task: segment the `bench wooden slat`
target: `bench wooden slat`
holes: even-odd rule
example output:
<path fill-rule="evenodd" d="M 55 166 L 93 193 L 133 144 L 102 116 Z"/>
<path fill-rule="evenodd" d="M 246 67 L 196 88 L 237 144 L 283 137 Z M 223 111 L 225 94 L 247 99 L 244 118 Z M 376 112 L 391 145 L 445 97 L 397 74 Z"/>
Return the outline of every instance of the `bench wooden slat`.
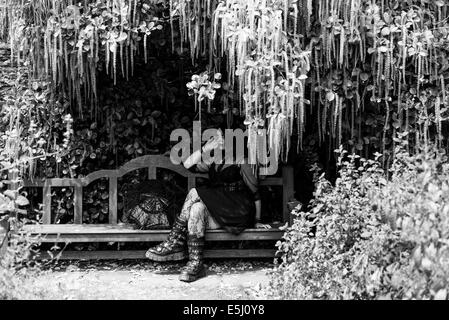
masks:
<path fill-rule="evenodd" d="M 50 184 L 45 184 L 43 188 L 43 212 L 42 223 L 45 224 L 50 224 L 51 222 L 51 188 Z"/>
<path fill-rule="evenodd" d="M 151 180 L 155 180 L 157 177 L 157 168 L 152 166 L 148 167 L 148 179 Z"/>
<path fill-rule="evenodd" d="M 109 180 L 109 223 L 113 225 L 117 224 L 117 178 L 116 176 L 114 177 L 110 177 Z"/>
<path fill-rule="evenodd" d="M 22 229 L 27 232 L 48 233 L 54 233 L 75 234 L 80 232 L 87 233 L 119 233 L 123 232 L 134 233 L 157 233 L 161 232 L 168 233 L 170 230 L 145 230 L 135 229 L 131 224 L 119 223 L 115 225 L 107 224 L 29 224 L 23 225 Z M 245 232 L 249 231 L 262 233 L 265 232 L 277 232 L 279 228 L 263 229 L 254 229 L 246 229 Z M 222 229 L 217 229 L 213 230 L 208 230 L 208 233 L 217 233 L 226 232 Z"/>
<path fill-rule="evenodd" d="M 78 185 L 84 186 L 83 185 L 83 183 L 81 179 L 71 178 L 48 178 L 50 179 L 46 179 L 24 180 L 23 182 L 23 186 L 26 187 L 43 187 L 47 185 L 49 185 L 52 187 L 74 187 Z"/>
<path fill-rule="evenodd" d="M 78 185 L 86 186 L 90 183 L 85 183 L 92 179 L 79 178 L 81 179 L 73 178 L 50 178 L 48 179 L 24 180 L 23 185 L 25 187 L 43 187 L 48 184 L 52 187 L 74 187 Z M 283 182 L 282 177 L 274 177 L 262 176 L 260 180 L 260 185 L 265 186 L 271 185 L 276 186 L 282 186 Z M 110 177 L 113 170 L 102 170 L 100 174 L 96 175 L 96 180 L 102 178 L 106 178 Z M 199 178 L 203 178 L 207 179 L 209 175 L 201 173 L 191 173 L 190 178 L 195 179 Z M 151 175 L 150 172 L 154 172 L 156 168 L 152 168 L 148 167 L 149 179 L 155 179 L 156 176 L 152 173 Z M 119 177 L 116 171 L 113 175 Z"/>
<path fill-rule="evenodd" d="M 263 186 L 281 186 L 283 185 L 283 181 L 281 177 L 262 177 L 259 182 L 260 185 Z"/>
<path fill-rule="evenodd" d="M 82 224 L 82 201 L 83 197 L 82 186 L 78 185 L 74 187 L 74 223 L 77 224 Z"/>
<path fill-rule="evenodd" d="M 23 226 L 22 231 L 31 235 L 42 235 L 42 242 L 143 242 L 164 241 L 170 230 L 137 230 L 125 224 L 111 225 L 93 225 L 89 224 L 77 225 L 65 225 L 27 225 Z M 239 235 L 233 235 L 221 229 L 217 230 L 208 230 L 206 236 L 206 240 L 211 241 L 229 241 L 252 240 L 279 240 L 282 236 L 284 232 L 276 228 L 267 230 L 261 229 L 248 229 Z"/>
<path fill-rule="evenodd" d="M 291 224 L 293 218 L 292 217 L 288 208 L 288 202 L 291 201 L 294 195 L 294 175 L 293 168 L 290 166 L 284 166 L 282 169 L 283 192 L 282 194 L 283 198 L 283 221 L 288 223 Z"/>

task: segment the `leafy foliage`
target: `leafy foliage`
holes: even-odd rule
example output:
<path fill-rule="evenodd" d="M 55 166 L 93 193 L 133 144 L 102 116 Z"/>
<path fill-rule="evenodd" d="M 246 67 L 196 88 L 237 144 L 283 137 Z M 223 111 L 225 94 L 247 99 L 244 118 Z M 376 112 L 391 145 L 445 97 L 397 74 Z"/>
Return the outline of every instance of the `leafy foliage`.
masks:
<path fill-rule="evenodd" d="M 67 112 L 68 105 L 55 100 L 52 96 L 47 83 L 43 82 L 33 82 L 31 89 L 22 80 L 20 73 L 10 90 L 2 96 L 2 107 L 0 115 L 2 119 L 0 129 L 3 134 L 0 143 L 2 151 L 0 160 L 3 170 L 9 169 L 11 173 L 20 171 L 23 175 L 25 170 L 34 171 L 34 160 L 41 159 L 56 155 L 60 156 L 68 148 L 72 131 L 72 118 Z"/>
<path fill-rule="evenodd" d="M 290 135 L 292 134 L 294 117 L 298 117 L 298 127 L 301 132 L 301 141 L 304 128 L 304 91 L 306 75 L 310 68 L 309 52 L 303 51 L 301 44 L 297 41 L 298 37 L 289 12 L 293 3 L 282 1 L 201 1 L 195 2 L 183 1 L 172 1 L 171 6 L 174 16 L 179 17 L 179 23 L 182 35 L 189 41 L 192 60 L 202 54 L 209 54 L 210 68 L 219 68 L 222 60 L 226 61 L 227 83 L 232 88 L 238 85 L 240 105 L 240 113 L 246 116 L 245 124 L 249 127 L 250 141 L 248 145 L 250 152 L 255 155 L 257 149 L 251 138 L 265 124 L 267 115 L 274 115 L 268 119 L 272 127 L 280 127 L 280 130 L 270 130 L 270 146 L 277 155 L 281 154 L 281 145 L 286 145 L 284 158 L 290 146 Z"/>
<path fill-rule="evenodd" d="M 65 286 L 44 284 L 37 281 L 38 277 L 44 274 L 43 268 L 45 267 L 44 263 L 35 259 L 35 254 L 39 251 L 35 250 L 39 243 L 39 239 L 25 234 L 15 233 L 11 235 L 7 249 L 0 257 L 0 300 L 46 299 L 67 299 Z M 20 228 L 20 223 L 15 219 L 4 216 L 0 216 L 0 221 L 4 219 L 9 219 L 15 228 Z"/>
<path fill-rule="evenodd" d="M 68 105 L 54 99 L 48 87 L 48 83 L 42 82 L 33 82 L 30 89 L 20 71 L 16 79 L 8 81 L 9 87 L 2 91 L 0 117 L 0 130 L 2 134 L 0 138 L 0 161 L 1 179 L 0 186 L 2 190 L 0 194 L 0 214 L 13 212 L 20 208 L 29 204 L 28 199 L 20 191 L 20 182 L 24 175 L 34 175 L 37 160 L 45 161 L 51 158 L 57 162 L 61 162 L 61 157 L 66 153 L 69 146 L 72 133 L 72 118 L 67 112 Z"/>
<path fill-rule="evenodd" d="M 435 141 L 446 146 L 443 123 L 447 118 L 448 39 L 448 5 L 443 1 L 412 0 L 408 1 L 354 0 L 347 2 L 332 0 L 268 0 L 246 1 L 240 0 L 202 1 L 172 0 L 167 4 L 162 1 L 112 0 L 91 0 L 78 4 L 68 0 L 57 2 L 28 0 L 18 7 L 10 0 L 2 14 L 2 34 L 7 34 L 15 53 L 30 58 L 31 75 L 37 76 L 43 69 L 57 88 L 78 103 L 79 114 L 83 115 L 81 94 L 94 105 L 98 102 L 97 87 L 97 70 L 103 67 L 116 81 L 117 67 L 125 77 L 132 72 L 136 54 L 143 55 L 147 61 L 147 37 L 162 26 L 162 19 L 169 9 L 172 52 L 183 52 L 187 41 L 192 62 L 207 58 L 209 71 L 226 73 L 228 92 L 240 101 L 240 114 L 244 114 L 251 133 L 262 127 L 270 128 L 270 146 L 273 151 L 285 157 L 291 145 L 290 137 L 295 131 L 298 135 L 298 146 L 302 147 L 303 135 L 307 129 L 317 132 L 320 143 L 326 142 L 330 150 L 342 143 L 359 153 L 378 151 L 390 156 L 395 142 L 390 138 L 397 132 L 409 132 L 411 140 Z M 255 154 L 256 144 L 250 143 L 249 148 Z"/>
<path fill-rule="evenodd" d="M 278 131 L 272 131 L 270 147 L 277 152 L 288 151 L 295 119 L 298 138 L 298 146 L 302 146 L 302 136 L 306 129 L 306 120 L 312 124 L 320 143 L 325 142 L 332 148 L 343 143 L 357 153 L 379 151 L 390 156 L 394 141 L 390 138 L 397 132 L 411 132 L 410 139 L 443 142 L 448 101 L 447 97 L 448 59 L 447 35 L 449 30 L 447 22 L 448 6 L 444 1 L 387 1 L 356 0 L 346 1 L 326 0 L 212 1 L 190 1 L 180 0 L 171 2 L 172 11 L 179 20 L 182 33 L 189 42 L 192 58 L 198 57 L 201 53 L 208 52 L 211 66 L 219 69 L 221 60 L 225 61 L 230 86 L 237 84 L 248 127 L 280 127 Z"/>
<path fill-rule="evenodd" d="M 364 299 L 447 299 L 449 275 L 446 266 L 449 255 L 448 226 L 447 160 L 446 155 L 434 148 L 424 147 L 415 155 L 408 154 L 406 141 L 399 139 L 391 172 L 391 179 L 387 179 L 378 160 L 364 160 L 355 155 L 347 156 L 345 151 L 340 150 L 339 165 L 339 176 L 334 187 L 321 176 L 318 177 L 314 200 L 310 212 L 295 211 L 298 217 L 292 227 L 287 230 L 284 242 L 278 244 L 283 259 L 273 272 L 268 292 L 270 296 L 279 298 Z"/>

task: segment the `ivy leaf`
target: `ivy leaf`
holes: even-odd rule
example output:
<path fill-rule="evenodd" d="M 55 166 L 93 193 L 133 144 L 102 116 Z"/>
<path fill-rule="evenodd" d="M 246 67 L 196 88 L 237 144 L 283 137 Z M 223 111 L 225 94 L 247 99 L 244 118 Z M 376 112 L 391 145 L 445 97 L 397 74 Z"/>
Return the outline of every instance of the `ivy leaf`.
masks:
<path fill-rule="evenodd" d="M 335 99 L 335 95 L 334 92 L 330 91 L 326 93 L 326 99 L 329 101 L 333 101 Z"/>
<path fill-rule="evenodd" d="M 5 190 L 3 193 L 3 194 L 11 199 L 14 199 L 15 197 L 15 192 L 12 190 Z"/>
<path fill-rule="evenodd" d="M 435 295 L 434 299 L 437 300 L 446 300 L 447 298 L 447 291 L 446 289 L 442 289 L 438 291 Z"/>
<path fill-rule="evenodd" d="M 424 257 L 421 262 L 421 265 L 424 270 L 430 270 L 432 266 L 432 262 L 429 258 L 425 257 Z"/>
<path fill-rule="evenodd" d="M 368 80 L 369 79 L 369 75 L 366 73 L 361 73 L 360 75 L 360 79 L 364 82 Z"/>
<path fill-rule="evenodd" d="M 16 204 L 20 206 L 24 206 L 29 205 L 29 200 L 25 197 L 21 195 L 19 195 L 15 201 Z"/>
<path fill-rule="evenodd" d="M 119 42 L 123 41 L 127 39 L 127 34 L 125 32 L 121 32 L 117 39 L 117 42 Z"/>

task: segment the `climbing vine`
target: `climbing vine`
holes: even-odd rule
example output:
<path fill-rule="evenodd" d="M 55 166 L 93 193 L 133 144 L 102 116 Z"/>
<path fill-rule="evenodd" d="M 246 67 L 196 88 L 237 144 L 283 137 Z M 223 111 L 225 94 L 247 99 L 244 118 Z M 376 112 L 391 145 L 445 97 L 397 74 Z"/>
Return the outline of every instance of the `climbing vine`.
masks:
<path fill-rule="evenodd" d="M 203 1 L 196 2 L 184 1 L 172 2 L 173 13 L 178 16 L 182 34 L 189 40 L 192 59 L 202 52 L 209 55 L 210 68 L 218 68 L 222 60 L 226 60 L 227 82 L 230 87 L 238 86 L 240 95 L 240 113 L 246 116 L 245 124 L 249 127 L 249 152 L 256 156 L 256 144 L 252 143 L 259 128 L 263 128 L 268 117 L 269 146 L 279 155 L 283 151 L 284 158 L 290 146 L 290 137 L 293 132 L 293 120 L 298 118 L 297 127 L 300 132 L 304 132 L 304 96 L 305 82 L 310 66 L 310 51 L 303 50 L 302 42 L 294 41 L 300 38 L 296 17 L 290 15 L 291 4 L 285 1 Z"/>
<path fill-rule="evenodd" d="M 327 113 L 320 116 L 321 124 L 318 129 L 322 138 L 326 132 L 326 123 L 331 122 L 331 135 L 340 142 L 344 133 L 342 126 L 345 122 L 349 130 L 345 137 L 359 150 L 363 149 L 362 125 L 363 113 L 367 108 L 374 107 L 384 116 L 381 140 L 381 148 L 385 153 L 388 137 L 400 131 L 414 132 L 418 141 L 423 136 L 425 141 L 429 140 L 433 130 L 438 131 L 433 137 L 441 143 L 442 139 L 441 131 L 442 123 L 447 116 L 444 106 L 448 105 L 446 84 L 448 64 L 447 37 L 449 27 L 447 23 L 448 8 L 444 1 L 366 1 L 355 0 L 342 3 L 335 1 L 318 1 L 317 8 L 318 19 L 322 22 L 319 29 L 319 43 L 313 50 L 314 72 L 312 85 L 319 94 L 314 96 L 313 105 L 324 106 L 326 110 L 330 109 L 330 120 Z"/>
<path fill-rule="evenodd" d="M 243 115 L 249 131 L 250 152 L 255 155 L 257 144 L 250 141 L 263 128 L 267 128 L 271 150 L 285 158 L 292 145 L 291 136 L 297 136 L 297 147 L 302 148 L 304 135 L 316 133 L 318 144 L 327 146 L 329 153 L 341 143 L 360 153 L 380 151 L 387 156 L 393 151 L 395 133 L 408 131 L 411 142 L 423 139 L 427 143 L 435 140 L 440 147 L 448 147 L 446 136 L 448 112 L 448 56 L 449 13 L 448 4 L 441 0 L 418 0 L 396 1 L 374 0 L 196 0 L 84 0 L 79 3 L 72 0 L 6 0 L 6 9 L 1 10 L 1 36 L 7 34 L 16 60 L 29 58 L 30 76 L 35 77 L 48 76 L 58 92 L 67 95 L 82 116 L 82 105 L 90 103 L 93 107 L 97 101 L 97 71 L 103 69 L 116 81 L 117 76 L 127 77 L 132 76 L 136 54 L 148 59 L 147 40 L 152 33 L 163 26 L 171 29 L 172 52 L 182 53 L 188 47 L 192 62 L 207 59 L 209 73 L 223 73 L 223 94 L 231 94 L 238 100 L 239 114 Z M 155 5 L 165 6 L 169 14 L 155 14 Z M 224 97 L 225 110 L 236 110 Z"/>
<path fill-rule="evenodd" d="M 85 0 L 81 2 L 72 0 L 25 0 L 21 1 L 13 0 L 6 0 L 6 12 L 1 16 L 7 19 L 7 25 L 12 51 L 11 55 L 17 55 L 17 64 L 21 58 L 29 60 L 30 75 L 34 78 L 49 77 L 58 91 L 69 97 L 70 101 L 77 105 L 79 113 L 82 117 L 82 107 L 84 103 L 90 103 L 93 107 L 97 101 L 97 69 L 102 68 L 113 78 L 115 84 L 118 73 L 127 78 L 134 73 L 134 58 L 139 48 L 138 42 L 143 41 L 143 53 L 146 57 L 148 37 L 154 31 L 162 28 L 158 18 L 153 15 L 150 5 L 142 1 L 132 0 Z"/>
<path fill-rule="evenodd" d="M 192 59 L 203 53 L 208 54 L 211 68 L 219 68 L 217 61 L 225 60 L 229 85 L 238 87 L 248 128 L 267 127 L 273 130 L 268 142 L 274 151 L 289 150 L 295 121 L 299 147 L 307 124 L 313 122 L 320 143 L 326 142 L 330 149 L 342 143 L 352 146 L 355 152 L 365 150 L 371 145 L 387 154 L 393 141 L 390 137 L 401 131 L 411 132 L 416 140 L 437 140 L 440 146 L 444 145 L 443 122 L 447 120 L 448 44 L 448 5 L 445 1 L 323 0 L 270 0 L 171 1 L 172 17 L 178 17 L 181 32 L 190 44 Z"/>

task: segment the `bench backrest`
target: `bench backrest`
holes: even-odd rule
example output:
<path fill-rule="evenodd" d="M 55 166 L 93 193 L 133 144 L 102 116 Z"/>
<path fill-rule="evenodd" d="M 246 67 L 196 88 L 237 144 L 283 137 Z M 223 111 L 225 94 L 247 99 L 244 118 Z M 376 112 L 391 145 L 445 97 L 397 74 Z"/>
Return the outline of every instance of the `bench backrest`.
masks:
<path fill-rule="evenodd" d="M 118 179 L 135 170 L 146 168 L 148 171 L 148 179 L 156 179 L 156 173 L 158 168 L 167 169 L 187 178 L 188 182 L 188 189 L 195 187 L 197 178 L 207 178 L 209 175 L 202 173 L 194 173 L 188 170 L 181 165 L 172 164 L 169 157 L 158 155 L 148 155 L 131 160 L 118 169 L 114 170 L 100 170 L 81 178 L 57 178 L 38 180 L 26 180 L 23 184 L 24 187 L 43 187 L 43 215 L 42 220 L 43 224 L 51 224 L 51 187 L 74 187 L 74 224 L 82 224 L 83 190 L 82 188 L 99 179 L 106 178 L 109 180 L 109 224 L 117 224 L 117 200 L 118 190 L 117 183 Z M 262 176 L 260 180 L 260 185 L 283 186 L 283 217 L 285 222 L 289 222 L 289 213 L 287 203 L 293 195 L 293 169 L 287 165 L 282 168 L 282 177 L 274 177 Z"/>

